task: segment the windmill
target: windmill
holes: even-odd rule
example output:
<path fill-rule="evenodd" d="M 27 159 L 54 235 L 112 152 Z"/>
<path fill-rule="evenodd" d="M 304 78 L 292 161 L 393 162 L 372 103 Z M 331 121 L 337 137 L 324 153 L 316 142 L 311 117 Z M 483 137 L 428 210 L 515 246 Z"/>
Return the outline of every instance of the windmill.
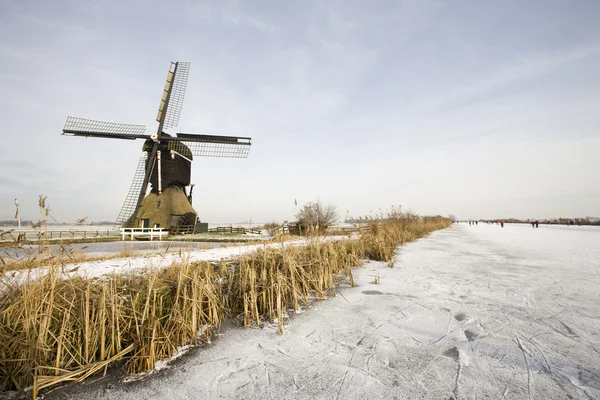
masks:
<path fill-rule="evenodd" d="M 146 126 L 106 122 L 72 117 L 68 117 L 62 135 L 130 140 L 144 139 L 143 154 L 138 163 L 133 182 L 117 219 L 116 225 L 126 227 L 164 227 L 172 232 L 180 232 L 186 228 L 197 226 L 197 214 L 192 205 L 191 164 L 194 156 L 211 157 L 246 158 L 251 147 L 251 138 L 243 137 L 182 133 L 168 134 L 164 130 L 178 125 L 190 69 L 190 62 L 175 62 L 170 65 L 156 120 L 159 124 L 155 134 L 146 134 Z M 152 187 L 148 193 L 148 184 Z"/>

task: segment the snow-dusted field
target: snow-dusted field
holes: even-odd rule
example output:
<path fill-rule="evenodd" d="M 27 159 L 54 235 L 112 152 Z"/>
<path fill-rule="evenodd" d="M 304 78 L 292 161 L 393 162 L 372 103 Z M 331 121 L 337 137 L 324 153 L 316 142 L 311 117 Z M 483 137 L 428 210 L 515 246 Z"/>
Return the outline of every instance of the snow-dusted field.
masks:
<path fill-rule="evenodd" d="M 343 287 L 336 298 L 317 303 L 290 321 L 284 334 L 277 334 L 274 326 L 261 329 L 226 328 L 213 343 L 191 351 L 167 368 L 136 382 L 118 383 L 108 378 L 92 379 L 86 383 L 58 389 L 46 395 L 46 399 L 202 399 L 207 398 L 274 399 L 467 399 L 591 399 L 600 398 L 600 229 L 594 228 L 509 225 L 503 227 L 479 224 L 478 226 L 459 225 L 399 248 L 394 269 L 373 261 L 355 271 L 356 288 Z M 372 283 L 378 275 L 380 284 Z"/>
<path fill-rule="evenodd" d="M 90 261 L 68 264 L 60 268 L 64 276 L 77 276 L 89 278 L 112 274 L 125 274 L 134 271 L 142 271 L 146 269 L 164 268 L 174 264 L 183 262 L 216 261 L 234 258 L 249 254 L 263 248 L 276 248 L 284 246 L 302 246 L 308 243 L 307 239 L 301 238 L 282 242 L 277 242 L 258 244 L 245 244 L 211 248 L 198 248 L 204 243 L 194 243 L 186 244 L 188 248 L 178 252 L 174 251 L 166 253 L 163 251 L 151 252 L 145 255 L 122 258 L 113 258 L 105 260 Z M 7 288 L 31 279 L 35 279 L 47 275 L 49 271 L 48 266 L 26 270 L 9 270 L 0 281 L 0 293 Z M 313 239 L 320 241 L 332 241 L 348 239 L 348 236 L 326 236 Z"/>

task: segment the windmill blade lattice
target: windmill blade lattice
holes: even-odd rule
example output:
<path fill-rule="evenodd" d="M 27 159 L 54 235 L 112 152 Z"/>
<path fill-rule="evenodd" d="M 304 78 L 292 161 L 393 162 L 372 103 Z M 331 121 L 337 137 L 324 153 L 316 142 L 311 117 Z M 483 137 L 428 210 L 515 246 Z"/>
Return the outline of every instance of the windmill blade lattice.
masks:
<path fill-rule="evenodd" d="M 142 149 L 144 154 L 138 163 L 131 186 L 115 223 L 115 227 L 164 227 L 168 230 L 173 229 L 177 232 L 186 233 L 178 228 L 204 229 L 205 224 L 195 225 L 199 221 L 198 214 L 192 207 L 192 195 L 191 164 L 195 156 L 207 157 L 244 158 L 248 157 L 252 138 L 244 137 L 178 133 L 175 138 L 164 130 L 178 126 L 186 90 L 191 62 L 171 62 L 162 94 L 156 119 L 158 126 L 155 134 L 148 134 L 144 125 L 123 124 L 72 117 L 67 118 L 62 134 L 71 136 L 122 139 L 144 139 Z M 155 205 L 156 196 L 161 199 Z M 188 195 L 186 187 L 190 187 Z"/>
<path fill-rule="evenodd" d="M 187 147 L 194 156 L 209 157 L 232 158 L 247 158 L 251 146 L 250 142 L 210 142 L 188 141 L 178 141 L 170 140 L 168 143 L 169 149 L 181 153 L 185 152 Z"/>
<path fill-rule="evenodd" d="M 114 225 L 115 229 L 125 225 L 132 216 L 136 208 L 138 197 L 144 181 L 147 157 L 147 153 L 145 151 L 144 154 L 139 160 L 132 183 L 124 203 L 117 219 Z"/>
<path fill-rule="evenodd" d="M 173 78 L 169 103 L 166 113 L 163 128 L 169 128 L 178 126 L 188 80 L 191 63 L 189 62 L 177 62 L 177 66 Z"/>
<path fill-rule="evenodd" d="M 191 151 L 194 156 L 211 157 L 234 158 L 247 158 L 250 148 L 250 144 L 234 144 L 212 143 L 183 142 Z"/>
<path fill-rule="evenodd" d="M 144 125 L 123 124 L 80 118 L 69 116 L 63 129 L 63 135 L 67 135 L 93 137 L 100 137 L 113 138 L 128 139 L 145 138 L 146 126 Z"/>

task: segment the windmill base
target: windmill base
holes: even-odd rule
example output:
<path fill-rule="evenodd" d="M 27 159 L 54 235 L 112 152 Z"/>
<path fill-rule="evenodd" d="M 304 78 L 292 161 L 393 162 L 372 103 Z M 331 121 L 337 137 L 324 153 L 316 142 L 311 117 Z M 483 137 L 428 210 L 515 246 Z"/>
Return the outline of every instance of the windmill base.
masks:
<path fill-rule="evenodd" d="M 184 191 L 180 188 L 176 186 L 167 187 L 162 193 L 151 192 L 143 199 L 135 219 L 136 223 L 136 227 L 153 228 L 163 228 L 173 234 L 186 233 L 194 233 L 198 224 L 197 214 L 190 203 Z"/>

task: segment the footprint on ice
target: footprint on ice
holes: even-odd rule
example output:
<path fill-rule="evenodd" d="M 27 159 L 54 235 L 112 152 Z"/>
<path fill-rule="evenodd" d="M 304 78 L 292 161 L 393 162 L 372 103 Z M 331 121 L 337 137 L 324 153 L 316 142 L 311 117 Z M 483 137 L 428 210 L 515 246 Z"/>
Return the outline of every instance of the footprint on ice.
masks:
<path fill-rule="evenodd" d="M 382 295 L 383 293 L 379 291 L 373 290 L 366 290 L 361 292 L 364 294 L 369 295 Z"/>
<path fill-rule="evenodd" d="M 469 342 L 476 340 L 479 336 L 475 333 L 469 330 L 465 330 L 464 333 Z"/>
<path fill-rule="evenodd" d="M 459 352 L 457 348 L 455 347 L 453 347 L 449 349 L 445 351 L 444 351 L 443 355 L 452 359 L 457 362 L 459 361 Z"/>
<path fill-rule="evenodd" d="M 455 313 L 454 318 L 458 321 L 462 321 L 466 319 L 467 317 L 467 315 L 461 312 L 456 314 Z"/>

